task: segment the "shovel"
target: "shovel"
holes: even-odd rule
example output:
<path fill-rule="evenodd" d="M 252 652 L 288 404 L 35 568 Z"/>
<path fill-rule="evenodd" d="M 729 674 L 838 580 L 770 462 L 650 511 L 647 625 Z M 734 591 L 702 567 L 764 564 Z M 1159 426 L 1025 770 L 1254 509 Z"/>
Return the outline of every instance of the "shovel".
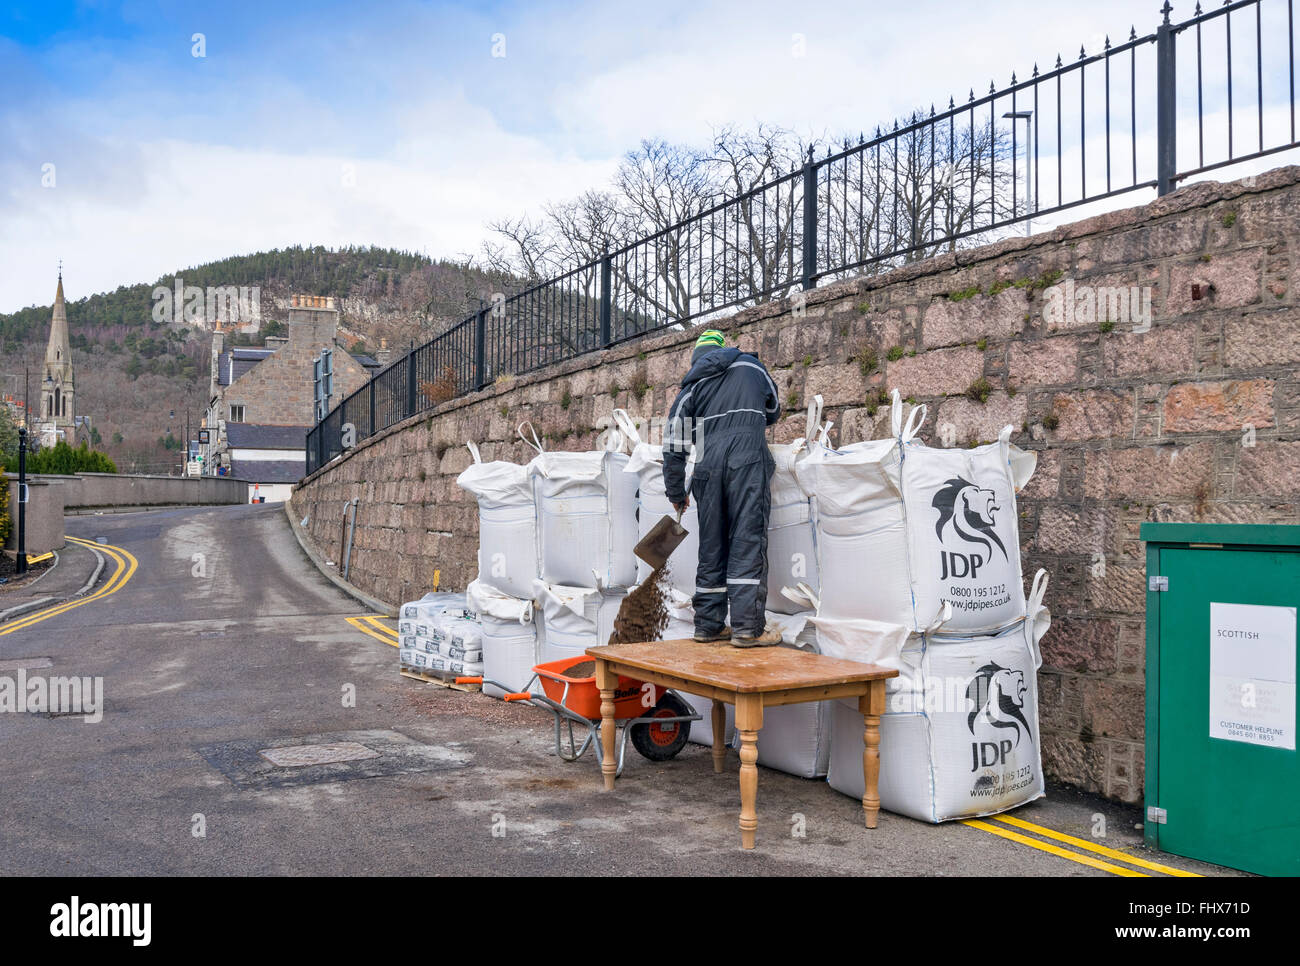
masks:
<path fill-rule="evenodd" d="M 673 552 L 689 534 L 680 524 L 681 513 L 678 512 L 676 519 L 665 514 L 647 533 L 634 548 L 634 554 L 656 571 L 664 566 Z"/>

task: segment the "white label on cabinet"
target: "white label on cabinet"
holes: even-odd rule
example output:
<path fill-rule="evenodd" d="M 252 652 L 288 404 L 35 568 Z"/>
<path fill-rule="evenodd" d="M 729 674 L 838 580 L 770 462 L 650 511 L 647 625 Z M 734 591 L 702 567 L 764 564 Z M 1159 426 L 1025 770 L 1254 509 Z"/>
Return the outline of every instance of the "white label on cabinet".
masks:
<path fill-rule="evenodd" d="M 1210 602 L 1210 737 L 1295 751 L 1297 607 L 1234 604 Z"/>

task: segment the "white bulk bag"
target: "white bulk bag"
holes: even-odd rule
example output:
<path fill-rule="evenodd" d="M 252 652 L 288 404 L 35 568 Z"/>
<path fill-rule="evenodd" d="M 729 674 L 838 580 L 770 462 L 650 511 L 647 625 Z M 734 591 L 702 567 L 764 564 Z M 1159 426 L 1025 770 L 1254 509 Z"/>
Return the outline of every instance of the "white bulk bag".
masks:
<path fill-rule="evenodd" d="M 573 586 L 629 587 L 636 582 L 636 559 L 632 551 L 638 540 L 636 512 L 637 475 L 624 472 L 629 457 L 620 451 L 607 449 L 588 452 L 540 452 L 530 465 L 535 470 L 534 489 L 539 520 L 541 560 L 540 577 L 546 583 Z M 621 431 L 610 435 L 620 449 L 626 444 Z"/>
<path fill-rule="evenodd" d="M 541 663 L 584 655 L 588 648 L 607 644 L 613 630 L 613 624 L 626 592 L 550 584 L 539 580 L 534 583 L 535 597 L 542 614 L 541 649 Z"/>
<path fill-rule="evenodd" d="M 914 411 L 906 427 L 898 426 L 898 438 L 858 443 L 838 450 L 819 445 L 795 464 L 795 473 L 803 492 L 810 497 L 814 510 L 819 587 L 819 617 L 838 620 L 865 619 L 916 627 L 907 561 L 906 519 L 897 480 L 900 440 L 915 434 L 926 412 L 923 406 Z M 901 423 L 901 402 L 895 396 L 895 421 Z"/>
<path fill-rule="evenodd" d="M 466 442 L 474 462 L 457 477 L 457 484 L 477 498 L 479 511 L 478 579 L 510 595 L 523 598 L 530 597 L 532 582 L 538 575 L 537 526 L 530 466 L 503 461 L 481 462 L 478 447 L 472 442 Z"/>
<path fill-rule="evenodd" d="M 819 616 L 837 619 L 863 618 L 920 629 L 947 601 L 953 606 L 951 632 L 980 633 L 1001 627 L 1025 616 L 1015 493 L 1031 476 L 1036 457 L 1010 444 L 1011 426 L 1004 428 L 997 442 L 973 449 L 934 449 L 916 440 L 926 409 L 915 408 L 904 425 L 899 394 L 895 389 L 892 407 L 893 439 L 860 443 L 840 450 L 818 447 L 795 465 L 797 478 L 816 506 L 817 550 L 821 582 Z"/>
<path fill-rule="evenodd" d="M 475 580 L 470 584 L 466 593 L 471 606 L 480 616 L 484 684 L 483 693 L 499 699 L 508 691 L 513 693 L 522 691 L 533 675 L 533 669 L 540 657 L 534 606 L 532 599 L 519 599 L 502 593 L 490 584 Z M 489 684 L 487 679 L 505 685 L 505 689 Z"/>
<path fill-rule="evenodd" d="M 676 510 L 668 500 L 663 475 L 663 446 L 642 441 L 630 417 L 625 410 L 616 409 L 613 414 L 617 424 L 631 446 L 631 454 L 623 471 L 636 476 L 638 489 L 637 540 L 643 539 L 663 515 L 676 517 Z M 687 536 L 673 553 L 669 565 L 669 582 L 671 586 L 689 595 L 694 593 L 699 544 L 699 529 L 696 508 L 693 502 L 681 516 L 681 525 L 687 530 Z M 636 558 L 636 579 L 639 584 L 652 574 L 649 565 Z M 693 459 L 688 459 L 686 470 L 687 487 L 693 468 Z"/>
<path fill-rule="evenodd" d="M 902 496 L 907 509 L 909 544 L 908 550 L 917 615 L 932 613 L 945 601 L 953 606 L 953 618 L 946 628 L 949 633 L 981 633 L 1002 627 L 1025 616 L 1016 494 L 1032 476 L 1037 455 L 1009 444 L 1013 426 L 1006 425 L 994 443 L 972 449 L 935 449 L 911 440 L 904 442 L 900 464 Z"/>
<path fill-rule="evenodd" d="M 1047 586 L 1046 571 L 1037 572 L 1027 607 L 1028 616 L 996 634 L 980 636 L 950 634 L 948 627 L 922 635 L 921 646 L 904 648 L 905 673 L 887 699 L 881 722 L 879 790 L 882 808 L 933 823 L 998 813 L 1044 795 L 1037 703 L 1037 669 L 1041 664 L 1039 641 L 1050 625 L 1050 613 L 1042 602 Z M 828 782 L 837 790 L 860 799 L 864 788 L 862 764 L 864 722 L 855 702 L 837 701 L 832 714 L 832 755 Z"/>
<path fill-rule="evenodd" d="M 819 584 L 812 502 L 797 480 L 795 467 L 816 445 L 826 445 L 831 423 L 820 424 L 824 398 L 817 394 L 810 403 L 808 408 L 805 436 L 791 443 L 769 445 L 776 466 L 771 481 L 771 503 L 767 534 L 768 579 L 766 609 L 780 613 L 796 613 L 795 605 L 781 593 L 781 588 L 803 582 L 817 590 Z"/>

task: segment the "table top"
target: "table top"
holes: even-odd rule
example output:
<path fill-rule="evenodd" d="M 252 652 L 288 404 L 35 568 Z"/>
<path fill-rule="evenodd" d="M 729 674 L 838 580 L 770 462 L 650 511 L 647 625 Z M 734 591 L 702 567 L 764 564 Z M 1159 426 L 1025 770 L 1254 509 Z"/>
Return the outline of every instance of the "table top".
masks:
<path fill-rule="evenodd" d="M 739 693 L 759 693 L 789 689 L 875 681 L 898 676 L 896 670 L 868 664 L 829 657 L 784 646 L 737 648 L 725 642 L 702 643 L 689 639 L 601 646 L 587 649 L 587 656 L 617 662 L 622 666 L 673 675 L 691 681 Z"/>

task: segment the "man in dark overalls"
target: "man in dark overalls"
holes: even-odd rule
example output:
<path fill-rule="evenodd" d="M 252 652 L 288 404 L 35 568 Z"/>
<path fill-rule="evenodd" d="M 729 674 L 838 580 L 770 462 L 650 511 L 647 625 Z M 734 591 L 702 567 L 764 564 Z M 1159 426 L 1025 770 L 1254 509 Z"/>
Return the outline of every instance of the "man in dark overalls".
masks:
<path fill-rule="evenodd" d="M 694 602 L 696 641 L 730 640 L 734 646 L 747 647 L 778 644 L 780 632 L 766 630 L 765 605 L 767 594 L 767 531 L 770 506 L 770 483 L 774 467 L 764 431 L 781 417 L 777 388 L 758 357 L 724 345 L 723 333 L 708 329 L 697 340 L 690 368 L 671 407 L 665 437 L 663 470 L 667 497 L 679 511 L 685 509 L 694 495 L 699 524 L 699 555 Z M 685 488 L 686 461 L 693 441 L 696 457 L 689 495 Z M 732 627 L 727 626 L 728 604 Z"/>

